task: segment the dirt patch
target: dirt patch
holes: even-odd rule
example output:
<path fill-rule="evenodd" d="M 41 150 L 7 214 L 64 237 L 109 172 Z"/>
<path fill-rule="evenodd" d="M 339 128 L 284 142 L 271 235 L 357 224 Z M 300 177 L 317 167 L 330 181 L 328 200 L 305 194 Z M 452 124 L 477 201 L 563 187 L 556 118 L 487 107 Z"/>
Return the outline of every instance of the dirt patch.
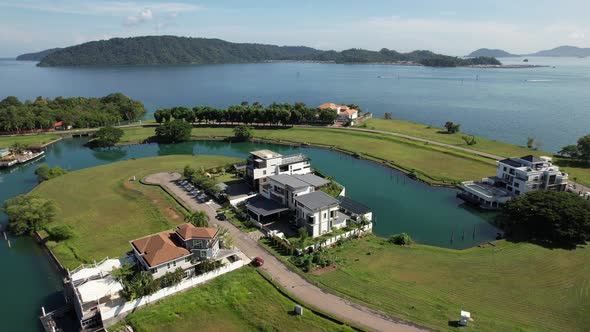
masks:
<path fill-rule="evenodd" d="M 180 217 L 176 212 L 175 210 L 169 207 L 168 206 L 165 210 L 169 217 L 173 219 L 174 220 L 180 219 Z"/>
<path fill-rule="evenodd" d="M 320 269 L 313 270 L 311 273 L 311 274 L 316 275 L 323 275 L 323 274 L 335 271 L 337 268 L 336 264 L 332 264 L 328 266 Z"/>

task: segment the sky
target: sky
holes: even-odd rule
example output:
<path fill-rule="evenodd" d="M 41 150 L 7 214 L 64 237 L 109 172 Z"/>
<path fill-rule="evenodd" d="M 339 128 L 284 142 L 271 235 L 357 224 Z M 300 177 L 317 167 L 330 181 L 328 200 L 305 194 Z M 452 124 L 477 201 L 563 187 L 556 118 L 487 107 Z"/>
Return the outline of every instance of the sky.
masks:
<path fill-rule="evenodd" d="M 379 49 L 386 48 L 405 52 L 418 49 L 426 49 L 449 55 L 465 55 L 478 48 L 499 48 L 514 53 L 529 53 L 564 45 L 590 47 L 590 0 L 413 0 L 409 1 L 393 0 L 314 0 L 177 0 L 166 1 L 148 0 L 125 1 L 75 0 L 0 0 L 0 57 L 13 57 L 19 54 L 57 47 L 64 47 L 94 40 L 147 35 L 172 35 L 196 37 L 218 38 L 234 42 L 251 42 L 284 45 L 301 45 L 324 49 L 341 50 L 351 48 Z"/>

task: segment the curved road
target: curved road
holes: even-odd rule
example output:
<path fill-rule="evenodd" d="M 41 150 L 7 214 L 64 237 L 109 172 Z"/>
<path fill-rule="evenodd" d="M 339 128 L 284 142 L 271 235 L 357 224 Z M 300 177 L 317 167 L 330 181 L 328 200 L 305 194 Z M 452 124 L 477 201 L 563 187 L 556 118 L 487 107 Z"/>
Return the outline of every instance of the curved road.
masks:
<path fill-rule="evenodd" d="M 210 217 L 211 223 L 226 227 L 233 237 L 236 247 L 250 258 L 262 257 L 265 262 L 262 268 L 279 284 L 285 289 L 303 302 L 319 309 L 335 317 L 375 331 L 427 331 L 427 329 L 390 317 L 385 314 L 351 302 L 335 295 L 327 292 L 309 282 L 291 270 L 283 263 L 260 246 L 255 239 L 244 233 L 227 221 L 216 220 L 216 211 L 219 206 L 214 203 L 200 204 L 173 181 L 180 179 L 181 175 L 177 173 L 158 173 L 146 177 L 143 181 L 147 183 L 160 185 L 164 187 L 193 210 L 205 211 Z"/>

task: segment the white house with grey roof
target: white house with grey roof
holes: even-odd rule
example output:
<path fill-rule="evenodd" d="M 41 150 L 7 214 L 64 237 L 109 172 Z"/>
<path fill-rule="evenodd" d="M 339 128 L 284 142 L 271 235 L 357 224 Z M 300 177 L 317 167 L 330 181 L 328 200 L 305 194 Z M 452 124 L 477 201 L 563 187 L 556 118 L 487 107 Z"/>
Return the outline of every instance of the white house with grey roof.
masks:
<path fill-rule="evenodd" d="M 332 228 L 341 228 L 345 227 L 348 216 L 341 212 L 339 207 L 340 201 L 322 191 L 316 191 L 311 193 L 295 197 L 296 222 L 299 227 L 304 227 L 308 230 L 308 234 L 313 237 L 317 237 L 332 231 Z"/>
<path fill-rule="evenodd" d="M 560 171 L 559 167 L 552 164 L 552 158 L 543 156 L 537 157 L 530 155 L 517 158 L 508 158 L 503 160 L 497 161 L 497 170 L 496 175 L 479 181 L 466 181 L 461 184 L 463 192 L 458 195 L 465 200 L 476 204 L 484 208 L 491 209 L 495 209 L 500 207 L 513 197 L 521 195 L 531 191 L 542 190 L 565 191 L 567 186 L 568 174 Z"/>
<path fill-rule="evenodd" d="M 260 193 L 266 198 L 274 200 L 282 204 L 287 206 L 291 209 L 295 209 L 295 197 L 308 194 L 318 190 L 322 186 L 327 184 L 331 181 L 310 173 L 310 174 L 298 175 L 291 175 L 281 174 L 268 177 L 270 178 L 269 186 L 261 189 Z"/>
<path fill-rule="evenodd" d="M 246 177 L 252 186 L 258 191 L 264 187 L 268 187 L 269 182 L 268 177 L 281 174 L 294 175 L 302 175 L 311 173 L 310 159 L 306 156 L 302 154 L 297 154 L 285 156 L 270 150 L 259 150 L 250 152 L 250 156 L 247 160 L 246 171 Z"/>

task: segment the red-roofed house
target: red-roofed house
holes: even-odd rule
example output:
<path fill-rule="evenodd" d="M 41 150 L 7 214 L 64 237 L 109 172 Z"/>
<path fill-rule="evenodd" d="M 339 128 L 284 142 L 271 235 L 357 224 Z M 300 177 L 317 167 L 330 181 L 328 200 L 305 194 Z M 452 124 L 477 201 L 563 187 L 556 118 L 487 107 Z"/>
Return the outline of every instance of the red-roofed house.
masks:
<path fill-rule="evenodd" d="M 162 277 L 165 273 L 175 271 L 178 267 L 186 271 L 186 277 L 193 274 L 193 268 L 199 261 L 209 259 L 215 259 L 219 251 L 218 228 L 196 227 L 189 223 L 179 225 L 174 231 L 165 231 L 130 241 L 134 254 L 142 269 L 151 272 L 154 278 Z"/>
<path fill-rule="evenodd" d="M 349 107 L 345 105 L 340 105 L 333 103 L 325 103 L 323 104 L 318 106 L 319 109 L 332 109 L 336 111 L 340 119 L 349 120 L 353 120 L 357 118 L 358 116 L 358 110 Z"/>

